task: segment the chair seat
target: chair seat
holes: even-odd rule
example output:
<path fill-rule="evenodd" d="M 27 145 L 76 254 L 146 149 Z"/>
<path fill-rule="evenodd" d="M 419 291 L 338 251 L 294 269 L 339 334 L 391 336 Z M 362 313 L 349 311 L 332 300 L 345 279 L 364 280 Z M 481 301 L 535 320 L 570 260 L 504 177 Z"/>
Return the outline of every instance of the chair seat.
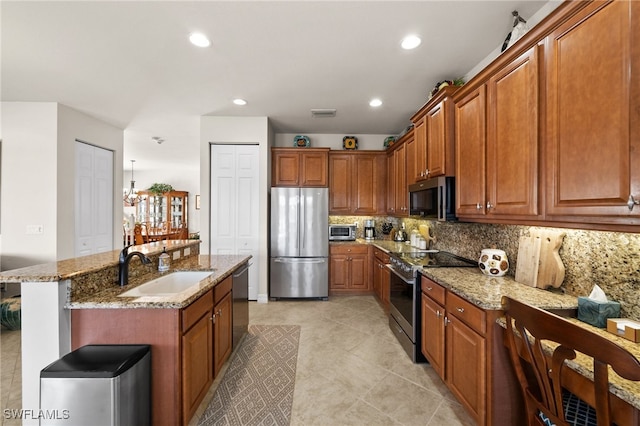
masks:
<path fill-rule="evenodd" d="M 570 425 L 575 426 L 597 426 L 596 412 L 594 408 L 569 391 L 563 390 L 563 403 L 565 418 Z M 553 422 L 540 411 L 538 415 L 545 425 L 550 426 L 554 426 Z"/>

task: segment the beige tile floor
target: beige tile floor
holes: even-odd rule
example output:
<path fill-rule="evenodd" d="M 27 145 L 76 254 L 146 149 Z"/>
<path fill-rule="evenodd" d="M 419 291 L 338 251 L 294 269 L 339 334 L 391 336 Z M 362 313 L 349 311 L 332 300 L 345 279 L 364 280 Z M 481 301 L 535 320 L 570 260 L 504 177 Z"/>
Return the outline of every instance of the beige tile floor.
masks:
<path fill-rule="evenodd" d="M 331 297 L 329 301 L 280 301 L 263 304 L 250 302 L 250 324 L 295 324 L 301 326 L 300 342 L 291 422 L 292 426 L 311 425 L 392 425 L 451 426 L 475 424 L 428 364 L 413 364 L 389 329 L 386 314 L 372 296 Z M 190 424 L 194 426 L 208 404 L 218 383 L 214 384 Z"/>
<path fill-rule="evenodd" d="M 250 302 L 250 324 L 295 324 L 301 326 L 301 332 L 291 425 L 395 425 L 450 426 L 475 424 L 433 371 L 428 364 L 413 364 L 390 332 L 385 314 L 373 297 L 368 296 L 331 297 L 329 301 L 280 301 L 263 304 Z M 1 333 L 1 386 L 0 391 L 3 413 L 5 409 L 19 409 L 21 404 L 20 351 L 20 333 L 2 328 Z M 211 398 L 223 371 L 212 387 L 190 424 L 195 425 Z M 18 425 L 19 421 L 5 419 L 5 415 L 0 415 L 0 424 L 9 426 Z"/>

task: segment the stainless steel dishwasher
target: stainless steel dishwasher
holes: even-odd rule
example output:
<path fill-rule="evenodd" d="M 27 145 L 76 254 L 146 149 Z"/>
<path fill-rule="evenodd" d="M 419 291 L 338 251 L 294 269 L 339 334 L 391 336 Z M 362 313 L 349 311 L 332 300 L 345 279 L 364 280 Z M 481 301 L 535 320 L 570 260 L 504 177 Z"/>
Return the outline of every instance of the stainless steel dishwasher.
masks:
<path fill-rule="evenodd" d="M 248 330 L 249 316 L 248 289 L 248 285 L 249 281 L 248 277 L 249 267 L 252 265 L 247 262 L 240 266 L 233 274 L 232 292 L 233 302 L 232 314 L 233 324 L 233 348 L 235 348 L 242 337 Z"/>

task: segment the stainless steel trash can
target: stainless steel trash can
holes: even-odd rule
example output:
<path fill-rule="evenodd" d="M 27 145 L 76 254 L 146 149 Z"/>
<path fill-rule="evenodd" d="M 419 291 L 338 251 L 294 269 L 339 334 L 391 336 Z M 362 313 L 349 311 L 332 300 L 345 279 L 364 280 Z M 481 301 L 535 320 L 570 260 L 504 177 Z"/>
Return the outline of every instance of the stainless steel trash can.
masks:
<path fill-rule="evenodd" d="M 40 374 L 40 425 L 84 426 L 89 425 L 147 425 L 151 424 L 150 389 L 151 352 L 150 345 L 86 345 L 64 356 L 43 369 Z"/>

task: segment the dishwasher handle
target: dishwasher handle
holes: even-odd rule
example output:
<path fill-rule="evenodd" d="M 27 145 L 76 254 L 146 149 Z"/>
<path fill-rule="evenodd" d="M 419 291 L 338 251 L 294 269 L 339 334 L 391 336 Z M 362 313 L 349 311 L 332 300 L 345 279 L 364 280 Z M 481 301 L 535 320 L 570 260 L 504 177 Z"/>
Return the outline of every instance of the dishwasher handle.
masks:
<path fill-rule="evenodd" d="M 252 263 L 245 263 L 245 266 L 240 271 L 233 274 L 233 278 L 236 278 L 240 276 L 252 266 Z"/>

